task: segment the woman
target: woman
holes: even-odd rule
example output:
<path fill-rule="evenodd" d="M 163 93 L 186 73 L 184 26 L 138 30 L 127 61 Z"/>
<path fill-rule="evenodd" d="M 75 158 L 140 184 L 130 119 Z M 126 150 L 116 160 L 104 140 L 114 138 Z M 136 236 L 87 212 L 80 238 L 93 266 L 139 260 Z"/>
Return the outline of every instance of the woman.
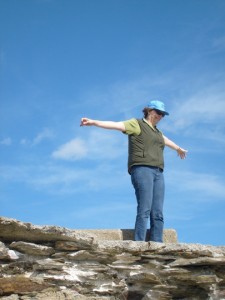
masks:
<path fill-rule="evenodd" d="M 119 122 L 94 120 L 86 118 L 81 118 L 81 126 L 95 126 L 107 129 L 111 129 L 118 130 L 128 135 L 129 141 L 128 171 L 131 176 L 131 180 L 134 187 L 137 201 L 137 212 L 135 226 L 135 241 L 146 241 L 147 224 L 150 217 L 150 241 L 163 242 L 163 226 L 164 222 L 163 213 L 164 189 L 165 191 L 163 170 L 164 168 L 164 161 L 163 152 L 165 145 L 178 152 L 177 153 L 182 160 L 186 157 L 187 151 L 176 144 L 165 136 L 158 129 L 156 125 L 164 116 L 169 114 L 165 109 L 164 103 L 157 100 L 152 100 L 148 106 L 143 109 L 144 117 L 143 119 L 132 119 Z"/>

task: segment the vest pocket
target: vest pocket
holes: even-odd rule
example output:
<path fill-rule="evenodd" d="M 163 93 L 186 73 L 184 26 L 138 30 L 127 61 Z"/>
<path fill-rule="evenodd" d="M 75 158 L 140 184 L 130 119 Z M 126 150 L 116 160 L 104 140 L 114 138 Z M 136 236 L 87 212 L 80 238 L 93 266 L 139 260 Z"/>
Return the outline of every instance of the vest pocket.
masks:
<path fill-rule="evenodd" d="M 145 157 L 145 151 L 144 150 L 142 151 L 136 151 L 135 156 L 138 157 L 142 158 Z"/>

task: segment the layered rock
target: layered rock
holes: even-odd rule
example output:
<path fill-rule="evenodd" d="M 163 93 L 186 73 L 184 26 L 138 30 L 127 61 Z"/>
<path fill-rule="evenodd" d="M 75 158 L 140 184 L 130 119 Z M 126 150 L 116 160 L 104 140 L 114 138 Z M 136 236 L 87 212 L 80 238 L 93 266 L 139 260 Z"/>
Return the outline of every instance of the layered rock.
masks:
<path fill-rule="evenodd" d="M 176 242 L 176 235 L 174 231 L 165 231 L 164 243 L 144 242 L 135 242 L 131 240 L 124 240 L 125 236 L 129 238 L 131 231 L 96 231 L 70 230 L 65 228 L 53 226 L 35 226 L 29 223 L 23 223 L 12 219 L 0 218 L 0 298 L 10 300 L 21 300 L 40 299 L 53 300 L 88 299 L 92 300 L 141 299 L 145 300 L 150 299 L 156 300 L 177 299 L 204 300 L 209 299 L 214 300 L 225 299 L 225 247 L 217 247 L 194 244 L 182 244 Z"/>

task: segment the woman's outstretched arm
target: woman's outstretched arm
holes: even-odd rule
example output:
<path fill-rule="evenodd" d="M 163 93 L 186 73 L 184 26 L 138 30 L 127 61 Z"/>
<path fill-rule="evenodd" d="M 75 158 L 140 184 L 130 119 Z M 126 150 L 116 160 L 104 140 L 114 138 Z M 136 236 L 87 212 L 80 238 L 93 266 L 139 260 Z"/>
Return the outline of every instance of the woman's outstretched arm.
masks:
<path fill-rule="evenodd" d="M 106 129 L 118 130 L 123 132 L 125 131 L 125 127 L 123 122 L 105 121 L 95 120 L 84 117 L 85 118 L 81 118 L 81 121 L 80 126 L 94 126 Z"/>
<path fill-rule="evenodd" d="M 185 159 L 188 151 L 180 147 L 175 143 L 168 138 L 167 137 L 163 136 L 166 147 L 167 146 L 174 150 L 176 150 L 178 155 L 181 159 Z"/>

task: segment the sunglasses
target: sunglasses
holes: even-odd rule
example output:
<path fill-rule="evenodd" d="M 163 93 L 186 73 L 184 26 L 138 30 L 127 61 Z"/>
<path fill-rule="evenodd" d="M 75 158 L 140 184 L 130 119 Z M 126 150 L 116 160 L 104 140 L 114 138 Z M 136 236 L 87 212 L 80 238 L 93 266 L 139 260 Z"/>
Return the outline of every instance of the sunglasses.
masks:
<path fill-rule="evenodd" d="M 157 114 L 163 117 L 165 116 L 165 113 L 159 110 L 155 109 L 154 109 Z"/>

